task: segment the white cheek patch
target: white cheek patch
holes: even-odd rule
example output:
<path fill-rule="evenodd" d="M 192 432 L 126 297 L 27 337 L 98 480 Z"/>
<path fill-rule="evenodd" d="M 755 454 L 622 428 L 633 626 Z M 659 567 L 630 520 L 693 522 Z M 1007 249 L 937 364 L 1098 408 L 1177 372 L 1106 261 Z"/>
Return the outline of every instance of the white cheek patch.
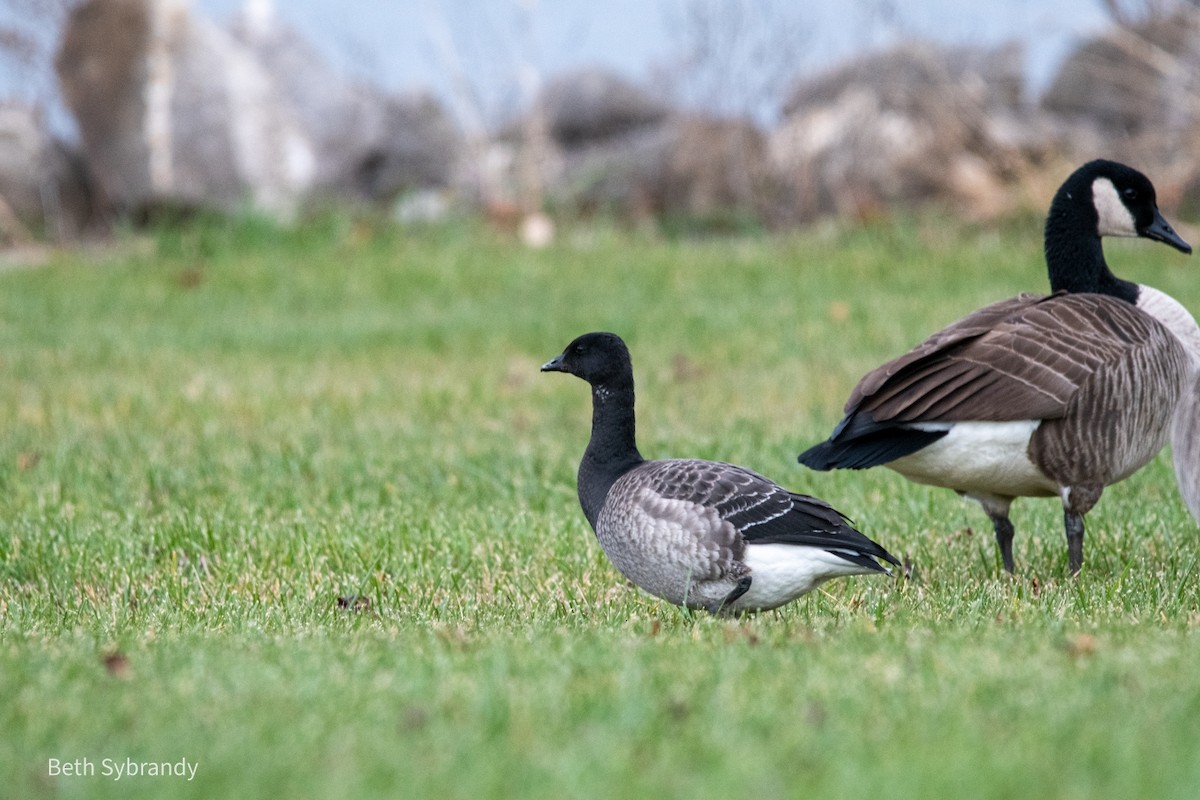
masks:
<path fill-rule="evenodd" d="M 1138 236 L 1133 215 L 1121 200 L 1118 192 L 1109 178 L 1097 178 L 1092 185 L 1093 200 L 1098 216 L 1098 233 L 1103 236 L 1134 237 Z"/>

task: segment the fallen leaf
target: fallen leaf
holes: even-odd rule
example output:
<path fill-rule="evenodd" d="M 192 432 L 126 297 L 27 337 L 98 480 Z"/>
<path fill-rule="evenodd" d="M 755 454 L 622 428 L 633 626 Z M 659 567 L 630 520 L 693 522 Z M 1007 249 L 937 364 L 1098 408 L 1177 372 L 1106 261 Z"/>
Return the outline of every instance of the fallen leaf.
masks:
<path fill-rule="evenodd" d="M 337 606 L 340 610 L 351 611 L 358 613 L 371 611 L 371 601 L 369 597 L 354 595 L 340 596 L 337 599 Z"/>
<path fill-rule="evenodd" d="M 1073 658 L 1077 658 L 1089 656 L 1095 653 L 1097 646 L 1097 641 L 1094 635 L 1084 633 L 1080 633 L 1069 638 L 1066 645 L 1067 653 Z"/>
<path fill-rule="evenodd" d="M 130 666 L 128 658 L 118 650 L 113 650 L 103 656 L 103 664 L 110 675 L 119 679 L 125 679 L 129 677 L 130 673 Z"/>

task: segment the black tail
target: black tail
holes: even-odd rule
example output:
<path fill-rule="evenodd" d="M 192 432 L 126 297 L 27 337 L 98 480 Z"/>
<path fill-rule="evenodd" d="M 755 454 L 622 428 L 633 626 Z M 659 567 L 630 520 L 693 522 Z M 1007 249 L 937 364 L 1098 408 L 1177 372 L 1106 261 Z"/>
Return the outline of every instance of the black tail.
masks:
<path fill-rule="evenodd" d="M 900 561 L 880 546 L 876 544 L 877 552 L 867 553 L 836 548 L 825 548 L 828 552 L 845 560 L 873 571 L 886 573 L 890 574 L 890 570 L 885 567 L 875 560 L 876 557 L 881 558 L 895 566 L 900 566 Z"/>
<path fill-rule="evenodd" d="M 873 571 L 888 572 L 886 568 L 877 562 L 876 557 L 899 567 L 900 561 L 880 545 L 856 529 L 847 517 L 824 501 L 807 495 L 792 492 L 793 508 L 789 513 L 772 519 L 743 532 L 748 543 L 758 544 L 776 543 L 819 547 L 848 561 Z"/>
<path fill-rule="evenodd" d="M 845 420 L 829 439 L 810 448 L 798 457 L 800 463 L 814 470 L 827 471 L 834 469 L 863 469 L 882 465 L 918 451 L 946 435 L 947 430 L 923 430 L 905 426 L 875 423 L 874 421 L 861 422 L 856 419 L 848 425 Z"/>

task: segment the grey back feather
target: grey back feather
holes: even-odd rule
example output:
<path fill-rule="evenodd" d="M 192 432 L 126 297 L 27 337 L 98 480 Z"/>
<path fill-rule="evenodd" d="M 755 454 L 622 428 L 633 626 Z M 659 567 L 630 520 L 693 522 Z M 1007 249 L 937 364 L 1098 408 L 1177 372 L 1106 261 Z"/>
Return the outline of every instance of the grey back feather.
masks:
<path fill-rule="evenodd" d="M 742 562 L 745 544 L 736 527 L 722 517 L 717 507 L 703 503 L 717 485 L 715 480 L 702 480 L 693 488 L 689 482 L 696 479 L 702 471 L 710 478 L 703 462 L 671 461 L 651 461 L 627 472 L 612 485 L 596 523 L 596 536 L 609 558 L 621 573 L 647 591 L 677 604 L 704 605 L 719 598 L 700 598 L 689 595 L 695 588 L 731 577 L 735 579 L 749 572 Z"/>

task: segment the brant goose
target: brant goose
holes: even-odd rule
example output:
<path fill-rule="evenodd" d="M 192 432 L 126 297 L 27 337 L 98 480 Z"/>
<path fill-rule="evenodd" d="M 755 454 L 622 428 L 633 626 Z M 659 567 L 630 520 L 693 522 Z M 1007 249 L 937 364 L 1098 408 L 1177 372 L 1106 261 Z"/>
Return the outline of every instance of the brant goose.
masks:
<path fill-rule="evenodd" d="M 1153 185 L 1138 171 L 1111 161 L 1091 161 L 1073 173 L 1055 195 L 1045 225 L 1045 246 L 1052 296 L 1022 295 L 983 308 L 937 332 L 912 351 L 866 374 L 845 404 L 845 416 L 828 439 L 800 455 L 800 462 L 816 470 L 888 466 L 913 481 L 950 488 L 981 503 L 992 522 L 1005 570 L 1014 571 L 1009 507 L 1016 496 L 1059 496 L 1063 506 L 1070 572 L 1081 570 L 1085 514 L 1095 505 L 1105 487 L 1126 478 L 1154 457 L 1166 441 L 1193 359 L 1200 355 L 1200 332 L 1187 310 L 1163 292 L 1115 278 L 1104 259 L 1101 236 L 1137 236 L 1163 242 L 1185 253 L 1192 251 L 1158 212 Z"/>
<path fill-rule="evenodd" d="M 593 430 L 578 471 L 578 495 L 583 512 L 610 561 L 627 578 L 647 592 L 678 605 L 726 614 L 771 609 L 784 605 L 833 577 L 888 571 L 876 558 L 898 565 L 895 557 L 852 527 L 846 517 L 821 500 L 787 491 L 756 472 L 730 464 L 699 460 L 644 460 L 635 443 L 634 383 L 630 354 L 620 336 L 604 332 L 581 335 L 540 370 L 571 373 L 592 385 Z"/>

